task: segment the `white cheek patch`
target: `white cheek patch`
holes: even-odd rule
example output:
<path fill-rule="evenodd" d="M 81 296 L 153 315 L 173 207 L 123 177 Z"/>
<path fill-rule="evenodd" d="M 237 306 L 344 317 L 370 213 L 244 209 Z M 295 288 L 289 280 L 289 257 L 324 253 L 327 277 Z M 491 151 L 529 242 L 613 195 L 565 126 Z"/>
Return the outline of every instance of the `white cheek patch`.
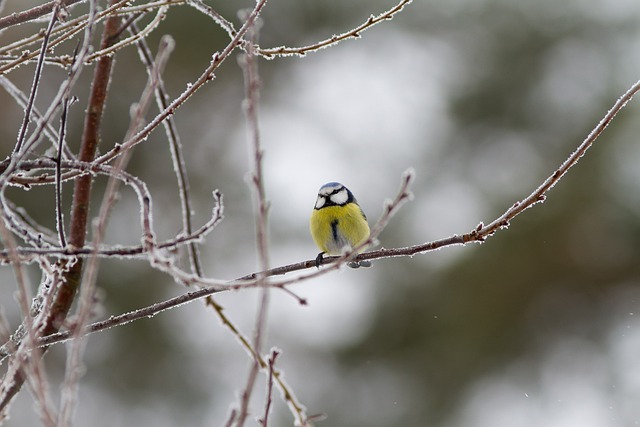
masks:
<path fill-rule="evenodd" d="M 315 209 L 319 209 L 325 205 L 326 201 L 325 197 L 323 196 L 318 196 L 317 201 L 316 199 Z"/>
<path fill-rule="evenodd" d="M 337 205 L 343 205 L 347 202 L 348 198 L 348 194 L 346 190 L 347 189 L 342 189 L 342 190 L 332 195 L 331 196 L 330 198 L 333 203 Z"/>

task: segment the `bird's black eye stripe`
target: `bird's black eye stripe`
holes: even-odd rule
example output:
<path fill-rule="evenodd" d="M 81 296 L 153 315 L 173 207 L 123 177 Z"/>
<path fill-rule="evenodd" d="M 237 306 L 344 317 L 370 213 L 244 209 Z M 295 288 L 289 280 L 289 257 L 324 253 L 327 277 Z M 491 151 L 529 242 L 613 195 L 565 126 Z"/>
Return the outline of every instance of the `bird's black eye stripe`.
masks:
<path fill-rule="evenodd" d="M 331 206 L 344 206 L 350 203 L 357 203 L 356 199 L 350 191 L 345 187 L 341 187 L 336 189 L 326 194 L 318 193 L 318 200 L 322 199 L 323 203 L 319 206 L 317 201 L 315 209 L 320 209 Z M 347 192 L 346 193 L 347 197 L 345 201 L 337 204 L 334 200 L 334 196 L 335 196 L 343 191 Z"/>

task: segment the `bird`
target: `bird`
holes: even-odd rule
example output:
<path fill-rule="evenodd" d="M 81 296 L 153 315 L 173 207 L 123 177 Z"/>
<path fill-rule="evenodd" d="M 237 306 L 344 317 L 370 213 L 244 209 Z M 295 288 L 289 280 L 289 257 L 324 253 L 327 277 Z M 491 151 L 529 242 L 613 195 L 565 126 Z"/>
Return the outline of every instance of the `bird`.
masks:
<path fill-rule="evenodd" d="M 324 255 L 342 255 L 345 250 L 351 250 L 369 239 L 370 231 L 366 216 L 351 191 L 343 185 L 337 182 L 330 182 L 320 187 L 310 221 L 310 233 L 317 246 L 321 251 L 316 258 L 315 263 L 317 268 L 321 265 Z M 367 267 L 372 264 L 368 261 L 352 261 L 346 264 L 353 268 Z"/>

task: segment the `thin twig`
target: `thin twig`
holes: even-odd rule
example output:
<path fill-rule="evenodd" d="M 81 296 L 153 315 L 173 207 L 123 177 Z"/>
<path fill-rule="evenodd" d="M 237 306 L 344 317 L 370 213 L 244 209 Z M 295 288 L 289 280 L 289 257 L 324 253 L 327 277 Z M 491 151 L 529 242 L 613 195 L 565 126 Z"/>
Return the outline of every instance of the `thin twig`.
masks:
<path fill-rule="evenodd" d="M 192 215 L 192 210 L 189 193 L 189 182 L 181 143 L 176 125 L 173 116 L 169 116 L 163 123 L 169 144 L 173 167 L 177 182 L 181 206 L 183 232 L 187 235 L 193 234 Z M 150 75 L 155 67 L 153 57 L 144 37 L 137 42 L 138 52 Z M 188 245 L 188 251 L 192 272 L 199 276 L 203 275 L 199 254 L 196 242 L 190 242 Z M 158 75 L 155 94 L 156 102 L 160 110 L 166 109 L 168 105 L 168 98 L 162 77 Z M 129 29 L 132 34 L 138 34 L 139 30 L 134 22 Z"/>
<path fill-rule="evenodd" d="M 234 38 L 237 33 L 232 23 L 225 18 L 211 7 L 200 0 L 187 0 L 187 4 L 202 13 L 208 16 L 217 24 L 224 30 L 227 32 L 230 38 Z"/>
<path fill-rule="evenodd" d="M 88 321 L 92 310 L 99 262 L 99 257 L 94 255 L 88 260 L 82 281 L 83 285 L 80 290 L 77 313 L 74 319 L 74 338 L 68 354 L 65 379 L 63 383 L 62 392 L 63 397 L 59 424 L 63 427 L 69 426 L 77 398 L 78 381 L 82 373 L 81 359 L 85 346 L 83 330 Z M 120 180 L 118 176 L 123 172 L 133 151 L 129 150 L 125 155 L 120 156 L 108 181 L 94 229 L 92 247 L 98 247 L 103 240 L 110 213 L 115 203 Z M 133 134 L 138 130 L 150 105 L 153 93 L 158 81 L 157 77 L 162 71 L 174 44 L 170 37 L 164 36 L 161 41 L 155 68 L 152 73 L 139 101 L 133 111 L 131 123 L 127 134 Z M 145 241 L 154 233 L 148 229 L 145 233 Z M 141 205 L 141 212 L 147 212 L 146 216 L 151 216 L 145 207 Z M 150 220 L 145 219 L 143 223 L 150 225 Z M 150 196 L 144 196 L 142 200 L 150 199 Z"/>
<path fill-rule="evenodd" d="M 41 329 L 32 316 L 30 303 L 32 299 L 29 287 L 26 282 L 26 273 L 23 266 L 15 255 L 16 242 L 13 236 L 5 226 L 4 222 L 0 220 L 0 234 L 4 244 L 8 247 L 18 287 L 17 292 L 17 298 L 22 314 L 26 331 L 25 339 L 18 345 L 13 359 L 10 364 L 2 383 L 1 390 L 6 393 L 10 392 L 15 386 L 16 382 L 22 383 L 26 377 L 40 407 L 40 414 L 41 420 L 45 426 L 52 427 L 56 425 L 56 414 L 50 402 L 48 392 L 49 388 L 43 362 L 40 356 L 42 352 L 38 344 L 39 337 Z"/>
<path fill-rule="evenodd" d="M 227 420 L 224 425 L 224 427 L 232 427 L 234 423 L 237 416 L 237 412 L 235 409 L 231 409 Z"/>
<path fill-rule="evenodd" d="M 83 30 L 92 32 L 91 27 L 104 18 L 115 17 L 119 15 L 115 11 L 124 7 L 131 0 L 121 0 L 118 2 L 112 3 L 109 7 L 97 14 L 90 7 L 90 12 L 87 19 L 75 20 L 68 24 L 59 26 L 53 33 L 63 33 L 48 43 L 49 49 L 53 49 L 54 47 L 71 39 L 76 34 Z M 24 51 L 13 61 L 5 65 L 0 67 L 0 74 L 5 74 L 38 56 L 38 52 L 34 52 Z M 86 62 L 87 52 L 81 56 L 83 63 Z M 23 43 L 22 39 L 10 47 L 12 48 Z"/>
<path fill-rule="evenodd" d="M 5 17 L 0 18 L 0 29 L 23 23 L 37 19 L 53 11 L 56 5 L 69 6 L 84 0 L 54 0 L 42 5 L 34 7 L 25 11 L 11 14 Z"/>
<path fill-rule="evenodd" d="M 215 52 L 209 65 L 193 83 L 188 83 L 186 89 L 181 95 L 176 98 L 162 111 L 154 118 L 139 132 L 131 138 L 116 146 L 96 159 L 95 161 L 99 163 L 105 163 L 120 155 L 122 151 L 140 143 L 146 139 L 152 131 L 171 115 L 180 107 L 198 90 L 205 84 L 214 78 L 214 73 L 219 67 L 241 43 L 242 38 L 259 15 L 267 0 L 259 0 L 251 13 L 241 28 L 236 35 L 221 52 Z"/>
<path fill-rule="evenodd" d="M 402 11 L 406 5 L 412 2 L 412 0 L 401 0 L 398 4 L 388 10 L 377 16 L 372 15 L 363 23 L 357 27 L 346 32 L 307 46 L 299 47 L 288 47 L 284 46 L 272 48 L 256 48 L 256 54 L 260 55 L 268 59 L 272 59 L 276 56 L 293 56 L 291 55 L 303 56 L 308 53 L 320 50 L 334 45 L 348 39 L 353 38 L 355 39 L 360 38 L 362 32 L 383 21 L 392 19 L 394 15 Z"/>
<path fill-rule="evenodd" d="M 265 401 L 265 407 L 264 414 L 259 423 L 264 427 L 268 427 L 268 420 L 271 408 L 272 403 L 272 399 L 274 378 L 273 374 L 274 374 L 276 360 L 280 353 L 278 349 L 272 349 L 270 356 L 268 360 L 268 368 L 267 391 Z"/>
<path fill-rule="evenodd" d="M 247 37 L 250 43 L 246 53 L 240 57 L 240 63 L 243 70 L 245 85 L 245 97 L 244 106 L 249 132 L 250 150 L 253 155 L 253 170 L 251 174 L 251 183 L 255 200 L 256 210 L 255 214 L 257 251 L 261 271 L 269 270 L 268 225 L 268 204 L 266 199 L 262 160 L 264 155 L 261 143 L 258 119 L 259 89 L 260 83 L 255 55 L 253 48 L 258 35 L 260 21 L 255 20 L 247 32 Z M 246 421 L 250 399 L 255 386 L 257 375 L 261 367 L 259 358 L 254 356 L 261 353 L 263 345 L 270 299 L 269 287 L 264 286 L 266 282 L 266 276 L 258 274 L 256 284 L 262 288 L 259 300 L 253 334 L 253 343 L 254 357 L 252 361 L 245 387 L 242 393 L 238 418 L 235 426 L 243 427 Z"/>
<path fill-rule="evenodd" d="M 57 331 L 66 315 L 74 299 L 76 290 L 79 285 L 79 281 L 82 264 L 81 259 L 66 272 L 65 277 L 61 282 L 43 325 L 42 334 L 47 335 Z M 76 80 L 84 58 L 89 48 L 95 14 L 95 0 L 90 0 L 90 19 L 85 32 L 85 37 L 76 62 L 71 68 L 68 77 L 61 86 L 51 106 L 45 114 L 45 119 L 41 122 L 23 148 L 22 153 L 27 152 L 30 148 L 30 141 L 35 142 L 55 111 L 60 107 L 59 102 L 66 96 Z M 90 104 L 90 111 L 87 115 L 89 121 L 96 132 L 85 132 L 83 140 L 83 148 L 80 159 L 86 160 L 87 151 L 88 135 L 93 135 L 93 140 L 97 142 L 97 122 L 91 122 L 95 112 L 101 112 L 106 93 L 106 87 L 110 76 L 111 57 L 101 61 L 96 68 L 92 99 L 98 100 Z M 85 217 L 78 220 L 77 211 L 75 222 L 72 215 L 72 224 L 70 238 L 70 243 L 79 247 L 84 246 L 86 226 L 86 213 L 90 192 L 91 178 L 84 185 L 76 186 L 73 205 L 76 211 L 80 210 L 85 209 Z M 17 372 L 13 373 L 8 372 L 3 379 L 10 385 L 1 390 L 0 397 L 0 411 L 4 411 L 13 397 L 21 389 L 24 379 Z M 4 188 L 7 179 L 13 171 L 18 163 L 20 156 L 12 156 L 11 162 L 0 177 L 0 187 Z M 105 28 L 105 34 L 109 34 L 117 24 L 117 18 L 108 19 Z M 102 103 L 96 93 L 102 93 Z M 92 145 L 95 153 L 96 143 Z M 89 161 L 95 156 L 91 153 Z"/>
<path fill-rule="evenodd" d="M 163 122 L 169 143 L 172 160 L 176 176 L 182 209 L 183 225 L 184 232 L 188 235 L 193 235 L 191 217 L 192 211 L 189 194 L 189 184 L 182 149 L 175 122 L 171 116 Z M 260 356 L 254 349 L 249 341 L 225 313 L 223 307 L 213 299 L 212 295 L 206 295 L 205 304 L 213 309 L 221 322 L 235 337 L 244 348 L 251 354 L 259 358 Z M 192 271 L 197 277 L 202 277 L 203 273 L 196 242 L 192 240 L 188 244 L 188 253 Z M 153 68 L 153 59 L 145 40 L 141 38 L 138 43 L 138 50 L 142 60 L 149 71 Z M 167 108 L 167 95 L 161 78 L 159 77 L 156 93 L 156 101 L 161 110 Z M 223 207 L 220 193 L 216 191 L 214 195 L 216 203 L 212 217 L 213 222 L 210 228 L 221 219 Z M 136 33 L 137 29 L 134 22 L 129 31 Z M 235 420 L 237 412 L 232 411 Z M 160 243 L 157 247 L 163 247 Z M 203 232 L 202 237 L 207 233 Z"/>
<path fill-rule="evenodd" d="M 87 62 L 91 62 L 101 57 L 111 55 L 116 51 L 137 41 L 144 38 L 156 28 L 164 18 L 168 9 L 168 6 L 161 6 L 158 10 L 153 20 L 143 29 L 130 37 L 108 46 L 88 56 L 86 60 Z M 124 24 L 117 32 L 117 34 L 121 33 L 125 26 Z M 118 36 L 115 33 L 114 37 Z"/>
<path fill-rule="evenodd" d="M 25 110 L 28 102 L 28 97 L 14 84 L 5 76 L 0 76 L 0 84 L 12 97 L 16 101 L 17 105 Z M 43 129 L 43 133 L 46 138 L 49 139 L 54 147 L 58 145 L 58 132 L 49 122 Z M 35 119 L 36 122 L 41 122 L 43 115 L 35 106 L 32 109 L 32 115 Z M 65 159 L 74 158 L 66 143 L 63 146 Z"/>
<path fill-rule="evenodd" d="M 64 228 L 64 221 L 62 207 L 62 193 L 61 170 L 61 166 L 64 141 L 66 132 L 68 108 L 69 108 L 69 97 L 64 98 L 60 123 L 59 140 L 56 158 L 56 163 L 55 176 L 56 180 L 55 184 L 56 208 L 56 229 L 58 233 L 60 247 L 64 248 L 67 246 Z"/>
<path fill-rule="evenodd" d="M 42 70 L 44 64 L 44 60 L 51 32 L 57 20 L 59 5 L 56 3 L 47 28 L 44 35 L 42 45 L 36 66 L 33 81 L 26 108 L 25 109 L 23 120 L 18 136 L 17 142 L 14 148 L 13 154 L 16 155 L 21 151 L 28 126 L 31 120 L 31 112 L 33 107 L 39 84 L 41 80 Z"/>
<path fill-rule="evenodd" d="M 40 120 L 37 127 L 25 143 L 20 156 L 15 155 L 11 157 L 9 164 L 5 166 L 0 175 L 0 186 L 4 186 L 6 181 L 13 173 L 18 162 L 24 157 L 24 153 L 26 153 L 33 149 L 40 139 L 41 135 L 50 124 L 50 121 L 62 105 L 62 100 L 69 95 L 72 88 L 75 84 L 83 67 L 85 56 L 88 54 L 91 43 L 96 14 L 95 0 L 89 0 L 89 18 L 85 30 L 83 42 L 79 50 L 75 61 L 70 67 L 67 79 L 61 84 L 49 107 Z"/>

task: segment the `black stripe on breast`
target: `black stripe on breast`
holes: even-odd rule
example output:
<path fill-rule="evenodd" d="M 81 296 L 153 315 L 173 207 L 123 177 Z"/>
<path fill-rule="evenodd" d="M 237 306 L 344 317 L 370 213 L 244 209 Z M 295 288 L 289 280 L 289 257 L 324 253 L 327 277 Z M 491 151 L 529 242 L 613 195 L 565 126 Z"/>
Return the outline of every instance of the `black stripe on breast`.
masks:
<path fill-rule="evenodd" d="M 339 221 L 338 219 L 334 219 L 331 223 L 332 237 L 335 242 L 339 241 L 338 240 L 338 225 Z"/>

